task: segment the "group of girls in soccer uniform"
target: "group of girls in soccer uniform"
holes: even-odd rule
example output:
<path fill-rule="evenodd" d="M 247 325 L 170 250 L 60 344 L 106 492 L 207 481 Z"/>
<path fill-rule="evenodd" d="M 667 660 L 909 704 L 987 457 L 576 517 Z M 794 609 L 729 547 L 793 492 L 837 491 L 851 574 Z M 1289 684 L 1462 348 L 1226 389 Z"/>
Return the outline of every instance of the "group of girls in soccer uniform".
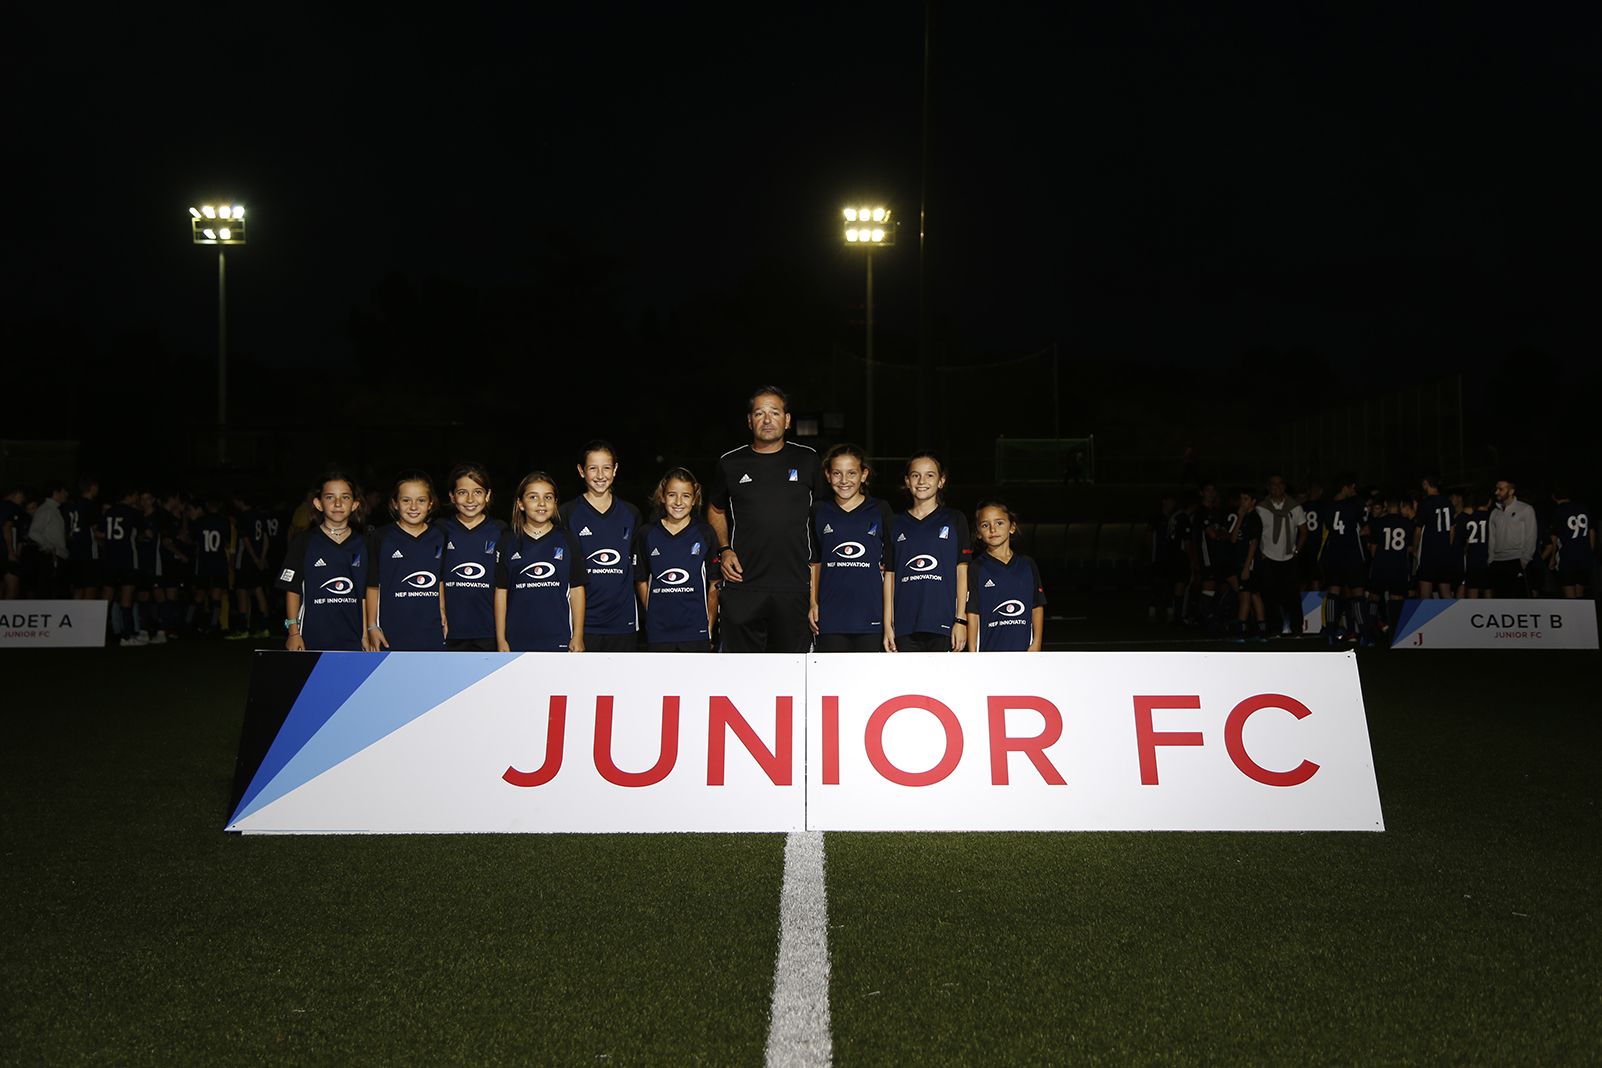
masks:
<path fill-rule="evenodd" d="M 335 471 L 322 477 L 312 502 L 317 522 L 290 543 L 276 581 L 287 600 L 287 648 L 354 651 L 711 651 L 718 605 L 717 537 L 702 519 L 703 487 L 691 470 L 675 466 L 660 477 L 651 498 L 651 519 L 612 493 L 619 462 L 611 445 L 597 440 L 585 446 L 577 469 L 585 489 L 577 499 L 559 503 L 556 479 L 542 470 L 528 474 L 517 484 L 507 525 L 489 515 L 494 496 L 486 470 L 473 463 L 454 468 L 447 487 L 449 513 L 434 520 L 441 503 L 427 474 L 406 471 L 395 480 L 388 503 L 392 522 L 359 536 L 351 524 L 361 492 L 353 480 Z M 1037 651 L 1042 647 L 1045 597 L 1035 562 L 1012 548 L 1018 522 L 1004 502 L 987 499 L 973 515 L 974 543 L 967 516 L 943 502 L 947 473 L 938 457 L 924 452 L 909 459 L 903 481 L 911 503 L 904 512 L 869 494 L 870 469 L 858 447 L 840 444 L 826 454 L 823 468 L 832 496 L 813 506 L 810 620 L 817 652 Z"/>

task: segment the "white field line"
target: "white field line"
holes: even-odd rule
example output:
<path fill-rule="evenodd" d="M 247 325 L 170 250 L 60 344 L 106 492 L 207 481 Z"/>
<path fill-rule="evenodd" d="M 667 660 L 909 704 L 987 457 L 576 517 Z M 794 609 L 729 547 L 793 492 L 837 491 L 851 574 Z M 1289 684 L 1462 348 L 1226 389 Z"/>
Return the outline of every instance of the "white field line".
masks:
<path fill-rule="evenodd" d="M 766 1064 L 771 1068 L 813 1068 L 832 1064 L 832 1042 L 829 1003 L 829 965 L 823 832 L 803 831 L 787 835 L 780 906 L 780 941 L 770 1015 L 770 1028 L 766 1048 Z"/>

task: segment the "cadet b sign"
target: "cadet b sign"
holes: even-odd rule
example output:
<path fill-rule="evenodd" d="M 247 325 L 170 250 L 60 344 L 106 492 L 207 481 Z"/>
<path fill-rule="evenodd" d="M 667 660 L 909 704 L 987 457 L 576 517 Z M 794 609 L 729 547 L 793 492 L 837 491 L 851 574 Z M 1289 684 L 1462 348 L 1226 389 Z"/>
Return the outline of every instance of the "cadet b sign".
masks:
<path fill-rule="evenodd" d="M 1406 600 L 1390 643 L 1393 649 L 1599 649 L 1595 601 L 1577 599 L 1483 599 L 1439 600 Z"/>
<path fill-rule="evenodd" d="M 250 833 L 590 832 L 865 830 L 1383 830 L 1355 657 L 1349 653 L 1047 653 L 1028 656 L 354 653 L 260 653 L 255 662 L 228 830 Z"/>
<path fill-rule="evenodd" d="M 0 600 L 0 648 L 83 647 L 99 647 L 105 644 L 108 602 L 97 600 Z"/>

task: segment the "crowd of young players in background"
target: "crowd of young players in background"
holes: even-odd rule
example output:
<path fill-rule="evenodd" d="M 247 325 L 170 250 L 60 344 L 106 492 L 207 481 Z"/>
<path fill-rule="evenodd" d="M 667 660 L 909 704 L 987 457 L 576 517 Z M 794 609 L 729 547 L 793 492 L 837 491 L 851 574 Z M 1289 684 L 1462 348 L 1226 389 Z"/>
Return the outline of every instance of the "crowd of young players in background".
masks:
<path fill-rule="evenodd" d="M 1266 495 L 1244 487 L 1223 494 L 1210 482 L 1184 498 L 1166 494 L 1152 523 L 1152 597 L 1147 616 L 1231 635 L 1239 642 L 1302 634 L 1301 592 L 1323 594 L 1321 634 L 1330 643 L 1384 644 L 1406 598 L 1585 597 L 1596 585 L 1597 535 L 1589 512 L 1561 486 L 1554 488 L 1543 522 L 1531 505 L 1518 499 L 1516 483 L 1501 479 L 1489 493 L 1457 488 L 1444 491 L 1439 476 L 1424 474 L 1416 491 L 1392 492 L 1360 488 L 1355 475 L 1342 474 L 1328 488 L 1314 481 L 1300 495 L 1288 496 L 1280 476 L 1271 477 Z M 1278 509 L 1295 523 L 1290 555 L 1294 561 L 1297 597 L 1265 597 L 1262 548 L 1275 497 L 1286 503 Z"/>
<path fill-rule="evenodd" d="M 646 514 L 612 495 L 618 460 L 609 443 L 588 443 L 578 466 L 584 493 L 559 503 L 556 478 L 537 470 L 518 482 L 505 521 L 490 514 L 498 500 L 483 466 L 463 463 L 450 472 L 443 500 L 423 471 L 402 472 L 386 496 L 366 493 L 345 473 L 328 472 L 294 509 L 265 507 L 248 497 L 193 499 L 133 490 L 107 504 L 95 480 L 85 480 L 76 494 L 54 485 L 31 507 L 20 489 L 6 496 L 7 595 L 106 599 L 112 639 L 127 646 L 160 643 L 182 635 L 264 638 L 286 633 L 290 650 L 710 651 L 716 638 L 720 545 L 703 517 L 704 488 L 691 471 L 675 466 L 659 478 Z M 860 449 L 845 444 L 830 450 L 821 463 L 829 492 L 809 519 L 813 559 L 808 623 L 820 651 L 1039 650 L 1043 643 L 1045 598 L 1035 562 L 1012 548 L 1017 519 L 1003 502 L 987 499 L 973 513 L 974 541 L 967 517 L 942 499 L 947 470 L 937 456 L 923 452 L 909 460 L 903 480 L 910 506 L 901 512 L 868 494 L 870 470 Z M 984 578 L 969 586 L 970 569 Z"/>
<path fill-rule="evenodd" d="M 37 499 L 14 487 L 0 501 L 5 597 L 65 597 L 107 600 L 112 639 L 126 645 L 158 643 L 183 635 L 262 639 L 287 632 L 289 648 L 708 650 L 717 623 L 717 539 L 702 520 L 703 487 L 684 467 L 665 472 L 652 495 L 647 516 L 611 494 L 618 467 L 611 445 L 595 441 L 583 451 L 581 496 L 558 503 L 556 478 L 534 471 L 517 486 L 507 522 L 488 514 L 494 495 L 484 468 L 468 463 L 452 471 L 443 501 L 422 472 L 400 475 L 387 499 L 336 473 L 323 478 L 311 496 L 279 508 L 245 495 L 196 498 L 135 488 L 107 501 L 96 481 L 48 486 Z M 1442 491 L 1438 477 L 1426 475 L 1415 493 L 1362 490 L 1350 475 L 1289 498 L 1276 475 L 1265 494 L 1204 484 L 1189 498 L 1166 495 L 1152 525 L 1153 596 L 1150 615 L 1249 641 L 1302 632 L 1301 592 L 1323 594 L 1322 633 L 1329 642 L 1383 643 L 1406 597 L 1587 596 L 1596 578 L 1596 535 L 1589 513 L 1560 487 L 1522 560 L 1493 561 L 1494 515 L 1523 505 L 1508 481 L 1484 497 Z M 902 479 L 911 504 L 902 514 L 868 492 L 869 469 L 859 449 L 840 445 L 823 458 L 831 498 L 817 502 L 810 622 L 819 651 L 978 648 L 1042 647 L 1044 595 L 1035 563 L 1011 548 L 1017 519 L 1001 501 L 986 500 L 969 520 L 941 499 L 946 469 L 931 453 L 913 456 Z M 1267 588 L 1265 526 L 1281 513 L 1294 523 L 1295 598 Z M 980 600 L 998 597 L 970 581 L 976 551 L 990 574 L 1003 575 L 1017 631 Z M 896 538 L 939 530 L 932 552 L 896 554 Z"/>

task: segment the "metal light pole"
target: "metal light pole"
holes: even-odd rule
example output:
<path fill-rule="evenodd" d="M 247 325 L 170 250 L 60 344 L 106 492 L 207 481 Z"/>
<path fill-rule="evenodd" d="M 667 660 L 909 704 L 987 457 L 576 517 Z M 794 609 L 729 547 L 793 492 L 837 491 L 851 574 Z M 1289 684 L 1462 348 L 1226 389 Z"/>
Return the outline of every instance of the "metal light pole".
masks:
<path fill-rule="evenodd" d="M 875 249 L 894 245 L 897 223 L 892 220 L 890 211 L 882 206 L 842 209 L 845 221 L 844 237 L 847 247 L 862 249 L 866 255 L 865 352 L 865 397 L 864 448 L 870 458 L 875 455 L 874 412 L 873 293 L 873 253 Z"/>
<path fill-rule="evenodd" d="M 217 401 L 218 463 L 227 463 L 227 338 L 226 311 L 226 263 L 224 245 L 246 245 L 245 211 L 243 206 L 225 204 L 221 206 L 208 205 L 188 208 L 192 218 L 192 240 L 195 245 L 218 245 L 218 356 Z"/>

